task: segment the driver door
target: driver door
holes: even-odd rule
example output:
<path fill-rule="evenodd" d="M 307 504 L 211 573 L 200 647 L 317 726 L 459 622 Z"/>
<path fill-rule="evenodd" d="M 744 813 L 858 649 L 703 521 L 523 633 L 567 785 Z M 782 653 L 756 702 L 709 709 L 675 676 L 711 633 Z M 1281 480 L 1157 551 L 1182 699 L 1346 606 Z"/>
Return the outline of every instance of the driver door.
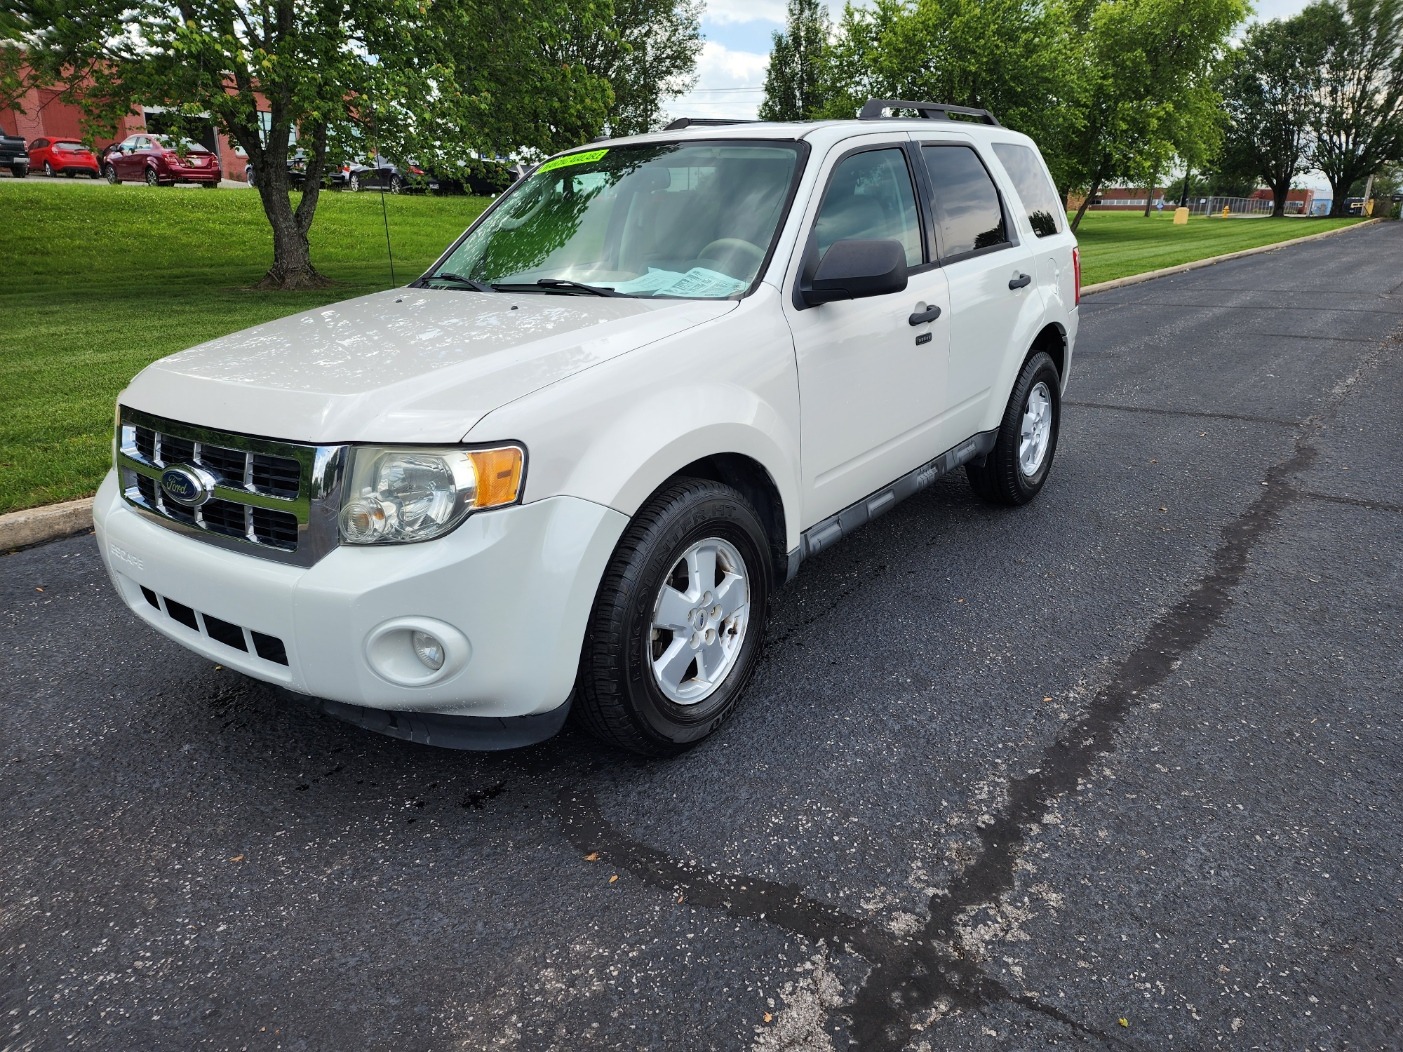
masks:
<path fill-rule="evenodd" d="M 794 337 L 800 393 L 804 521 L 810 525 L 856 502 L 938 455 L 936 426 L 944 406 L 949 342 L 950 297 L 943 272 L 935 265 L 913 168 L 918 159 L 909 143 L 887 139 L 853 147 L 850 140 L 838 148 L 807 219 L 807 245 L 790 277 L 790 295 L 785 296 L 785 313 Z M 903 292 L 808 306 L 792 291 L 835 241 L 851 239 L 894 239 L 906 249 L 909 285 Z"/>

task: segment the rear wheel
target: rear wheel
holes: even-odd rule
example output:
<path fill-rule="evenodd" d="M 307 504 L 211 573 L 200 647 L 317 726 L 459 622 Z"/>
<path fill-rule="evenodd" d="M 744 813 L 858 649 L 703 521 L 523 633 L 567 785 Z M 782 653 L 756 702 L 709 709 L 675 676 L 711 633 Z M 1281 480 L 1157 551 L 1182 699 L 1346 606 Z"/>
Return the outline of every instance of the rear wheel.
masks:
<path fill-rule="evenodd" d="M 154 187 L 159 185 L 159 179 L 158 174 L 155 168 L 147 168 L 145 174 L 145 181 L 148 186 Z"/>
<path fill-rule="evenodd" d="M 54 177 L 54 172 L 50 162 L 46 160 L 43 163 L 43 171 L 46 177 Z"/>
<path fill-rule="evenodd" d="M 588 624 L 577 683 L 574 713 L 590 734 L 624 749 L 653 757 L 678 754 L 716 731 L 734 711 L 758 661 L 763 641 L 770 586 L 769 543 L 755 510 L 737 491 L 716 482 L 684 478 L 665 489 L 638 513 L 624 534 L 605 573 Z"/>
<path fill-rule="evenodd" d="M 27 175 L 29 170 L 27 165 L 13 165 L 10 170 L 13 176 L 20 179 L 25 178 Z"/>
<path fill-rule="evenodd" d="M 1037 352 L 1024 364 L 1015 383 L 998 432 L 995 446 L 983 464 L 967 463 L 966 472 L 974 491 L 988 502 L 1006 505 L 1022 505 L 1033 499 L 1044 485 L 1055 453 L 1060 425 L 1060 379 L 1052 359 L 1044 352 Z"/>
<path fill-rule="evenodd" d="M 348 189 L 352 192 L 359 192 L 361 189 L 361 184 L 359 174 L 350 174 L 348 181 Z"/>
<path fill-rule="evenodd" d="M 400 194 L 405 186 L 403 178 L 396 174 L 391 176 L 389 183 L 389 189 L 392 194 Z"/>

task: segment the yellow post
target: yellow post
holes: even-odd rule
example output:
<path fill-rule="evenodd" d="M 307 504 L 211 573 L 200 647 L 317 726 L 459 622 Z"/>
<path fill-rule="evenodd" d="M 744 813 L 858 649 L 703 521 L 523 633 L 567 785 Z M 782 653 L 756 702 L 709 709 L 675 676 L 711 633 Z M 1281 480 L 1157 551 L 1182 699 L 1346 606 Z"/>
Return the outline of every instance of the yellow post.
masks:
<path fill-rule="evenodd" d="M 1222 218 L 1228 218 L 1230 214 L 1230 210 L 1229 206 L 1225 204 L 1222 211 Z"/>
<path fill-rule="evenodd" d="M 1186 225 L 1189 220 L 1190 209 L 1182 206 L 1175 209 L 1173 221 L 1173 225 Z"/>

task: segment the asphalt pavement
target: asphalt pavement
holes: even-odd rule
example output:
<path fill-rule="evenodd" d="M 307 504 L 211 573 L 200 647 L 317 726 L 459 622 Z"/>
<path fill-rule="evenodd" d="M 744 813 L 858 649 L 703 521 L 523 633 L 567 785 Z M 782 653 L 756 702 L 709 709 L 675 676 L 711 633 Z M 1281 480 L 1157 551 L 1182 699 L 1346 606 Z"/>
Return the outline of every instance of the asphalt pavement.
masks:
<path fill-rule="evenodd" d="M 689 1050 L 1393 1049 L 1403 1047 L 1403 871 L 1400 866 L 1403 651 L 1403 223 L 1382 225 L 1087 298 L 1052 479 L 1029 508 L 991 511 L 950 478 L 812 560 L 777 598 L 765 656 L 742 711 L 703 747 L 668 763 L 621 757 L 574 731 L 515 754 L 453 753 L 377 737 L 317 714 L 155 636 L 119 607 L 89 535 L 0 558 L 0 1049 Z"/>

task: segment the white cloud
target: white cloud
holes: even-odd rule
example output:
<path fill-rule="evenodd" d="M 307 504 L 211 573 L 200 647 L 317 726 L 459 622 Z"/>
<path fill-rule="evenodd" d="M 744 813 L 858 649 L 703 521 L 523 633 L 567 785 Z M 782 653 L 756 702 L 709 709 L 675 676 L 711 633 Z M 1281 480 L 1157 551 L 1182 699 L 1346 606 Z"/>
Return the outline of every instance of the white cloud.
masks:
<path fill-rule="evenodd" d="M 671 117 L 683 116 L 748 119 L 753 119 L 763 98 L 763 86 L 769 55 L 730 49 L 715 41 L 706 41 L 699 57 L 697 83 L 688 93 L 668 102 L 665 107 Z"/>
<path fill-rule="evenodd" d="M 766 21 L 782 25 L 786 22 L 787 6 L 785 0 L 707 0 L 704 17 L 708 20 L 722 25 L 727 24 Z"/>

